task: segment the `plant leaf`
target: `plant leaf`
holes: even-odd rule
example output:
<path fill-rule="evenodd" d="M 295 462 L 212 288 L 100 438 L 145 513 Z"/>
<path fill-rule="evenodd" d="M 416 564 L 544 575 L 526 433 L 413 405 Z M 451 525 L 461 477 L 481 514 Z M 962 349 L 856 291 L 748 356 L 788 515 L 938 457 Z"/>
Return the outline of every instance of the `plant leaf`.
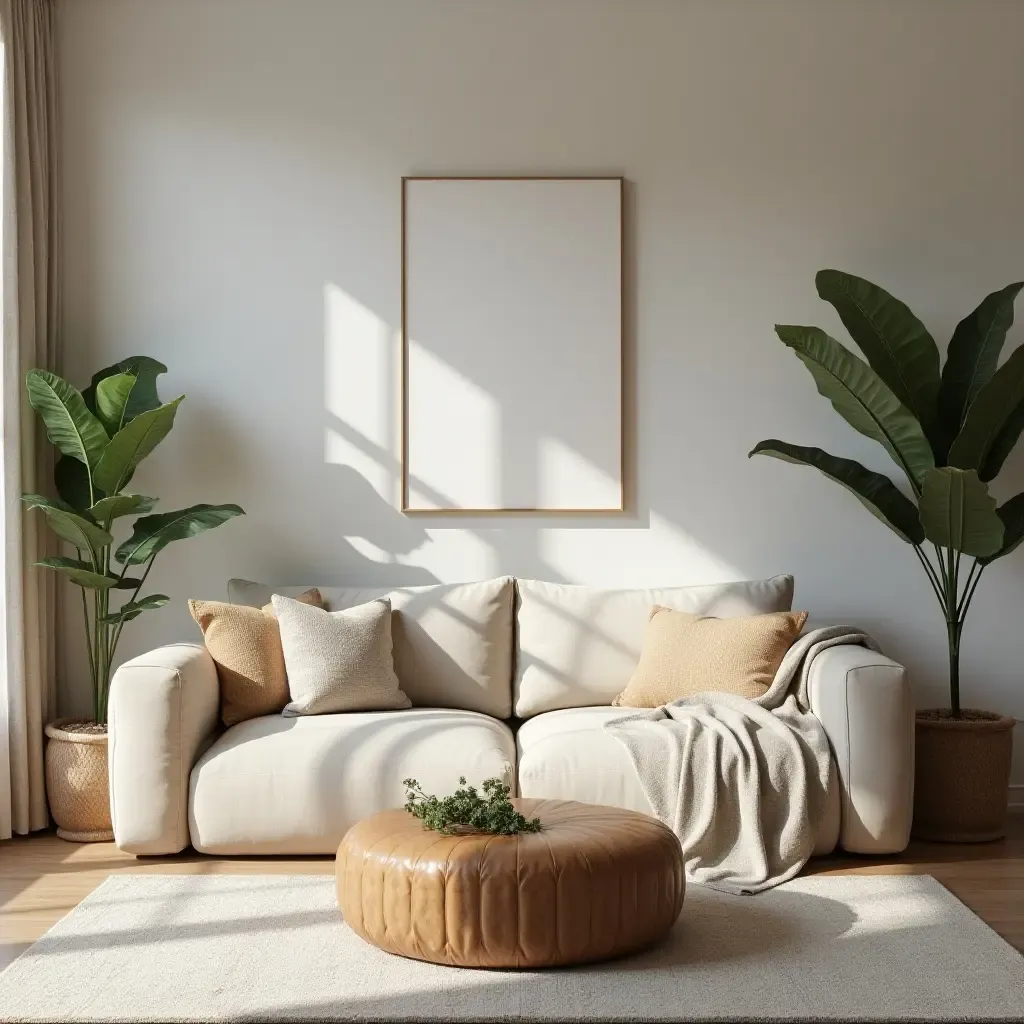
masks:
<path fill-rule="evenodd" d="M 125 410 L 124 423 L 126 424 L 142 413 L 156 408 L 161 405 L 157 389 L 157 379 L 160 374 L 167 372 L 167 366 L 148 356 L 133 356 L 103 369 L 94 374 L 90 385 L 83 393 L 83 398 L 90 409 L 96 412 L 96 394 L 99 383 L 106 378 L 122 373 L 131 373 L 136 377 L 137 381 Z"/>
<path fill-rule="evenodd" d="M 115 494 L 127 483 L 128 475 L 144 458 L 150 454 L 171 429 L 178 406 L 185 397 L 181 396 L 171 402 L 140 414 L 111 438 L 94 470 L 94 482 L 109 494 Z"/>
<path fill-rule="evenodd" d="M 21 497 L 29 508 L 39 508 L 44 512 L 50 526 L 58 536 L 74 545 L 77 549 L 95 552 L 113 543 L 113 537 L 106 531 L 62 502 L 56 502 L 37 494 L 25 494 Z"/>
<path fill-rule="evenodd" d="M 245 513 L 239 506 L 232 504 L 221 505 L 199 504 L 184 509 L 140 518 L 135 522 L 133 535 L 116 550 L 115 557 L 118 561 L 127 564 L 141 564 L 171 542 L 192 537 L 221 525 L 229 519 Z"/>
<path fill-rule="evenodd" d="M 55 374 L 33 368 L 26 375 L 26 385 L 31 406 L 38 411 L 46 426 L 49 440 L 65 455 L 77 460 L 93 470 L 109 440 L 102 424 L 87 407 L 81 394 L 72 386 Z"/>
<path fill-rule="evenodd" d="M 997 513 L 995 500 L 974 470 L 963 470 L 953 467 L 935 468 L 927 475 L 920 499 L 920 516 L 927 538 L 934 543 L 979 558 L 995 554 L 1002 547 L 1004 536 L 1004 523 Z"/>
<path fill-rule="evenodd" d="M 103 424 L 109 436 L 113 437 L 124 425 L 126 408 L 137 380 L 132 373 L 119 373 L 103 379 L 97 386 L 95 396 L 96 413 Z"/>
<path fill-rule="evenodd" d="M 862 278 L 836 270 L 826 269 L 818 272 L 815 281 L 819 296 L 833 305 L 854 341 L 864 354 L 868 362 L 902 404 L 914 413 L 927 436 L 933 437 L 936 424 L 936 399 L 940 385 L 938 349 L 929 332 L 907 306 L 880 287 Z"/>
<path fill-rule="evenodd" d="M 1016 443 L 1024 426 L 1024 350 L 1023 346 L 1015 350 L 980 389 L 967 411 L 963 425 L 949 451 L 949 464 L 962 469 L 976 469 L 982 481 L 988 481 L 997 475 L 1004 461 Z"/>
<path fill-rule="evenodd" d="M 1007 501 L 996 510 L 1004 526 L 1004 536 L 1002 546 L 996 553 L 978 559 L 981 564 L 986 565 L 997 559 L 1009 554 L 1019 546 L 1024 539 L 1024 493 L 1020 493 Z"/>
<path fill-rule="evenodd" d="M 77 585 L 92 589 L 108 589 L 119 586 L 119 578 L 114 575 L 97 573 L 89 563 L 75 559 L 63 557 L 49 557 L 34 563 L 38 566 L 50 568 L 64 575 Z"/>
<path fill-rule="evenodd" d="M 1024 429 L 1024 400 L 1014 408 L 992 445 L 987 458 L 980 474 L 984 480 L 991 480 L 999 474 L 1005 461 L 1014 449 Z"/>
<path fill-rule="evenodd" d="M 166 595 L 154 594 L 138 600 L 126 603 L 118 610 L 101 618 L 101 622 L 114 624 L 124 621 L 130 621 L 137 617 L 145 611 L 159 608 L 167 604 L 170 599 Z"/>
<path fill-rule="evenodd" d="M 764 455 L 795 464 L 808 466 L 817 470 L 852 493 L 863 506 L 907 543 L 918 545 L 924 541 L 924 532 L 915 505 L 885 476 L 869 470 L 855 461 L 834 456 L 816 447 L 804 447 L 773 439 L 759 443 L 748 455 Z"/>
<path fill-rule="evenodd" d="M 915 486 L 920 488 L 927 472 L 935 466 L 931 447 L 917 419 L 898 399 L 874 370 L 822 330 L 814 327 L 776 325 L 776 333 L 783 342 L 794 351 L 812 374 L 820 394 L 829 399 L 836 410 L 853 428 L 881 443 Z"/>
<path fill-rule="evenodd" d="M 960 432 L 969 407 L 981 389 L 995 373 L 1006 336 L 1014 318 L 1014 300 L 1024 286 L 1024 282 L 1017 282 L 990 294 L 957 325 L 948 347 L 946 362 L 942 372 L 938 401 L 941 423 L 948 445 Z"/>
<path fill-rule="evenodd" d="M 100 499 L 88 511 L 97 522 L 104 522 L 128 515 L 143 514 L 149 513 L 157 503 L 157 499 L 137 494 L 120 494 Z"/>
<path fill-rule="evenodd" d="M 68 505 L 81 512 L 88 509 L 93 498 L 89 486 L 89 470 L 87 466 L 75 459 L 63 454 L 57 459 L 54 468 L 54 482 L 57 493 Z"/>

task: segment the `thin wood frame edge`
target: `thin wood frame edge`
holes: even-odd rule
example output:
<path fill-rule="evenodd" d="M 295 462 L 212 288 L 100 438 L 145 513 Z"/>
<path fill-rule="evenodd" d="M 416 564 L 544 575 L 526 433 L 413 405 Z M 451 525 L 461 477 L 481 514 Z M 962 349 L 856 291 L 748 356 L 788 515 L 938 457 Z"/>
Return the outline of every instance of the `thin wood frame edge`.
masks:
<path fill-rule="evenodd" d="M 400 511 L 402 515 L 431 516 L 500 517 L 505 516 L 606 517 L 626 515 L 626 465 L 625 420 L 627 391 L 626 370 L 626 216 L 626 175 L 592 174 L 588 175 L 401 175 L 400 364 L 401 387 L 400 462 Z M 620 211 L 619 221 L 620 305 L 619 348 L 620 393 L 619 426 L 620 458 L 619 507 L 575 509 L 518 507 L 486 508 L 422 508 L 409 506 L 408 450 L 409 446 L 409 356 L 407 281 L 408 272 L 407 223 L 407 184 L 416 181 L 428 182 L 451 181 L 557 181 L 572 182 L 595 181 L 618 182 Z"/>

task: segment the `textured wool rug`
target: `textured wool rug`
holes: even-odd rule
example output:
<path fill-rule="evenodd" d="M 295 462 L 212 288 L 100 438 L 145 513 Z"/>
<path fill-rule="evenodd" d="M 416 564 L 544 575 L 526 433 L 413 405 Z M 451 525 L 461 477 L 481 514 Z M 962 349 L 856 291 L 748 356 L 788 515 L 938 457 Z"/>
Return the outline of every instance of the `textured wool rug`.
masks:
<path fill-rule="evenodd" d="M 667 941 L 645 953 L 602 965 L 531 972 L 463 970 L 402 959 L 370 947 L 345 927 L 336 908 L 332 877 L 319 876 L 194 876 L 120 875 L 111 877 L 0 975 L 0 1020 L 91 1021 L 353 1020 L 608 1021 L 765 1019 L 774 1020 L 955 1020 L 1020 1019 L 1024 1014 L 1024 959 L 932 878 L 920 876 L 803 877 L 754 898 L 690 887 L 680 919 Z"/>

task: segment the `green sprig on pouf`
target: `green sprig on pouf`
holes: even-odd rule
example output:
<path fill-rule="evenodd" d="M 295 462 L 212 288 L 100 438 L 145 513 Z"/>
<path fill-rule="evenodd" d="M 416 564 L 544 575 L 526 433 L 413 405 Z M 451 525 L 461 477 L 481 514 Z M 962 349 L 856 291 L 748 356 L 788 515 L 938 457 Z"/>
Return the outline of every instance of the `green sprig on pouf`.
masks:
<path fill-rule="evenodd" d="M 484 796 L 480 795 L 476 787 L 468 786 L 465 776 L 459 778 L 460 787 L 451 796 L 440 798 L 424 793 L 417 780 L 410 778 L 403 780 L 407 799 L 405 809 L 421 820 L 428 829 L 446 834 L 473 832 L 504 835 L 513 835 L 523 832 L 539 832 L 542 826 L 539 818 L 528 820 L 514 808 L 510 799 L 510 787 L 496 777 L 485 780 L 482 784 Z"/>

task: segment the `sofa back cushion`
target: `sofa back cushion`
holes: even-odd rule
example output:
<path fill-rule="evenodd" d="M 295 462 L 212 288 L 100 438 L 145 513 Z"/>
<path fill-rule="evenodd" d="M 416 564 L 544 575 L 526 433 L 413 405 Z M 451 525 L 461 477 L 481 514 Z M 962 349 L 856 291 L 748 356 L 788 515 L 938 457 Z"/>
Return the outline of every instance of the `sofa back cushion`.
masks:
<path fill-rule="evenodd" d="M 481 712 L 497 718 L 508 718 L 512 712 L 511 680 L 512 676 L 514 587 L 511 578 L 503 577 L 482 582 L 405 587 L 319 588 L 327 610 L 338 611 L 383 598 L 391 601 L 394 666 L 402 690 L 415 706 L 456 708 Z M 303 586 L 276 587 L 234 579 L 227 586 L 232 603 L 263 607 L 273 592 L 292 598 L 307 589 Z"/>
<path fill-rule="evenodd" d="M 604 590 L 582 586 L 517 579 L 517 639 L 514 691 L 514 715 L 523 718 L 558 709 L 611 704 L 627 684 L 640 659 L 645 630 L 652 608 L 657 605 L 680 611 L 722 618 L 792 610 L 793 577 L 784 575 L 765 580 L 687 587 L 623 590 Z"/>

